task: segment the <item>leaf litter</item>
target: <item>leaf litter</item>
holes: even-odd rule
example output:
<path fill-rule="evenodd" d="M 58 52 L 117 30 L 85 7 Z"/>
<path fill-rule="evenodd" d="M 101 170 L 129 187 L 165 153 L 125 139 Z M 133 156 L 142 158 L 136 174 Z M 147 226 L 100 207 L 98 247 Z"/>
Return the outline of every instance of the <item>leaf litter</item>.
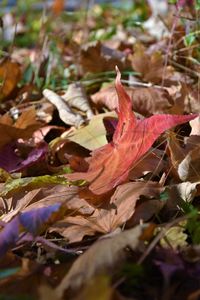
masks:
<path fill-rule="evenodd" d="M 198 299 L 200 279 L 200 253 L 198 248 L 200 241 L 199 198 L 200 193 L 199 146 L 199 70 L 198 1 L 163 1 L 163 7 L 159 1 L 121 3 L 119 7 L 109 4 L 86 5 L 83 0 L 71 13 L 64 1 L 56 0 L 45 10 L 37 10 L 37 3 L 18 5 L 10 13 L 2 12 L 1 17 L 3 21 L 0 69 L 0 251 L 1 258 L 0 265 L 1 274 L 0 289 L 3 299 L 75 299 Z M 20 25 L 13 31 L 16 21 Z"/>

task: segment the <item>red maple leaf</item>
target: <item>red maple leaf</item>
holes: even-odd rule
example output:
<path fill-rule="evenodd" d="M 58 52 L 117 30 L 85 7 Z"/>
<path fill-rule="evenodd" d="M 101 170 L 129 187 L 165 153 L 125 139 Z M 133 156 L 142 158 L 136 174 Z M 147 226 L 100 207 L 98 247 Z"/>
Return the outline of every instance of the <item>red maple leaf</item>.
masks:
<path fill-rule="evenodd" d="M 193 119 L 198 116 L 196 114 L 190 115 L 180 115 L 158 114 L 142 120 L 137 120 L 132 110 L 132 104 L 130 98 L 121 84 L 120 80 L 121 76 L 119 70 L 117 70 L 116 85 L 116 89 L 118 96 L 118 107 L 117 111 L 118 117 L 118 123 L 111 142 L 95 150 L 91 153 L 91 157 L 89 161 L 89 167 L 87 172 L 79 172 L 67 175 L 67 178 L 71 180 L 77 180 L 82 179 L 89 182 L 89 189 L 95 194 L 102 194 L 107 192 L 126 180 L 130 171 L 138 161 L 149 149 L 161 133 L 174 126 L 184 123 Z"/>

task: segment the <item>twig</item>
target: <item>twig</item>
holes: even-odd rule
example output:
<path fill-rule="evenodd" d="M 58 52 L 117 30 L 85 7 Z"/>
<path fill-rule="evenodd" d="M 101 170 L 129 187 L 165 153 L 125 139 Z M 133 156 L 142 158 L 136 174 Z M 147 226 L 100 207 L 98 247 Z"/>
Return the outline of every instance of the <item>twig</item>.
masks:
<path fill-rule="evenodd" d="M 161 231 L 154 239 L 150 244 L 146 251 L 145 252 L 140 258 L 137 263 L 140 264 L 144 263 L 143 262 L 150 253 L 155 247 L 156 245 L 160 240 L 160 239 L 164 237 L 168 229 L 175 225 L 176 224 L 182 221 L 183 221 L 189 217 L 187 216 L 182 216 L 184 217 L 180 217 L 167 224 L 166 225 Z"/>

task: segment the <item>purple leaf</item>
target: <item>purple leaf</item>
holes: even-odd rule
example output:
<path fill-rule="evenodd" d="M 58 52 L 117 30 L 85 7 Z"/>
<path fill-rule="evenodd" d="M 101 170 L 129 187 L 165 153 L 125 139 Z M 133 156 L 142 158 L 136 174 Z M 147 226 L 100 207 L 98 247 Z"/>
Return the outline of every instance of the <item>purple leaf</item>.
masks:
<path fill-rule="evenodd" d="M 42 159 L 47 152 L 48 148 L 47 144 L 43 144 L 36 148 L 30 151 L 26 159 L 23 160 L 21 157 L 16 154 L 16 144 L 14 143 L 10 143 L 3 147 L 0 151 L 0 167 L 7 171 L 8 172 L 16 172 L 21 170 L 29 166 Z"/>
<path fill-rule="evenodd" d="M 8 223 L 5 226 L 1 231 L 0 234 L 0 256 L 3 256 L 9 248 L 13 246 L 18 242 L 20 238 L 20 234 L 24 232 L 28 232 L 32 234 L 33 235 L 37 235 L 37 234 L 43 227 L 48 222 L 53 223 L 55 219 L 53 218 L 52 217 L 54 213 L 58 214 L 60 210 L 61 206 L 61 204 L 56 204 L 28 211 L 20 214 L 15 217 Z M 20 227 L 23 226 L 22 228 Z"/>
<path fill-rule="evenodd" d="M 166 280 L 168 281 L 175 272 L 184 270 L 184 264 L 182 260 L 175 251 L 173 251 L 170 249 L 159 249 L 161 250 L 157 251 L 158 258 L 155 259 L 154 262 L 159 268 L 165 279 Z"/>
<path fill-rule="evenodd" d="M 18 217 L 16 217 L 5 226 L 0 233 L 0 256 L 3 256 L 10 247 L 15 245 L 19 237 L 19 221 Z"/>
<path fill-rule="evenodd" d="M 46 222 L 48 222 L 52 215 L 54 213 L 58 212 L 61 206 L 62 205 L 58 203 L 47 207 L 44 207 L 28 211 L 23 213 L 19 215 L 20 222 L 26 230 L 34 235 L 36 235 L 41 229 Z"/>

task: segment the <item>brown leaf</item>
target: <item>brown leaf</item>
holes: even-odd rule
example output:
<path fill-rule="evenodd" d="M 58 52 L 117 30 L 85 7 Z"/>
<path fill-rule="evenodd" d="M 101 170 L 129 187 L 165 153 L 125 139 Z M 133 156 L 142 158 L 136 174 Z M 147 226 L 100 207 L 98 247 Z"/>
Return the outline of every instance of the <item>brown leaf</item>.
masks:
<path fill-rule="evenodd" d="M 160 83 L 163 77 L 163 76 L 165 72 L 165 79 L 171 76 L 172 74 L 172 70 L 170 67 L 164 68 L 164 63 L 162 55 L 158 52 L 154 52 L 151 56 L 145 53 L 145 49 L 140 45 L 135 46 L 135 52 L 132 58 L 132 66 L 135 71 L 140 73 L 143 80 L 156 84 Z"/>
<path fill-rule="evenodd" d="M 83 72 L 88 72 L 95 73 L 107 71 L 113 71 L 116 65 L 122 70 L 127 68 L 130 64 L 127 60 L 127 56 L 123 53 L 119 51 L 115 50 L 114 50 L 103 45 L 98 41 L 99 42 L 94 42 L 82 47 L 80 55 L 80 65 L 82 66 Z"/>
<path fill-rule="evenodd" d="M 128 229 L 129 228 L 132 227 L 136 225 L 140 222 L 144 222 L 144 223 L 148 221 L 156 214 L 162 209 L 165 204 L 165 203 L 159 200 L 147 200 L 140 204 L 136 207 L 134 215 L 131 217 L 127 224 Z"/>
<path fill-rule="evenodd" d="M 0 148 L 13 140 L 16 140 L 20 138 L 25 139 L 27 139 L 31 137 L 34 131 L 41 127 L 41 123 L 40 123 L 36 121 L 36 117 L 35 110 L 31 108 L 30 110 L 24 111 L 20 117 L 18 119 L 15 124 L 11 124 L 11 120 L 8 116 L 8 115 L 0 117 L 0 133 L 1 137 L 0 142 Z"/>
<path fill-rule="evenodd" d="M 73 107 L 78 109 L 81 111 L 86 113 L 87 114 L 87 118 L 90 119 L 93 117 L 93 113 L 88 100 L 87 97 L 85 90 L 83 86 L 80 82 L 75 83 L 69 84 L 67 91 L 62 95 L 62 99 L 71 107 Z"/>
<path fill-rule="evenodd" d="M 146 88 L 132 88 L 126 87 L 125 89 L 132 101 L 135 112 L 139 113 L 145 116 L 148 116 L 157 113 L 167 113 L 169 109 L 173 106 L 173 101 L 169 94 L 166 90 L 152 87 Z M 107 107 L 111 110 L 116 109 L 118 104 L 118 99 L 116 93 L 115 86 L 111 86 L 102 89 L 91 97 L 93 102 L 98 105 L 103 105 Z"/>
<path fill-rule="evenodd" d="M 21 78 L 21 72 L 19 64 L 10 60 L 11 59 L 4 59 L 4 60 L 0 62 L 0 79 L 1 83 L 0 88 L 0 95 L 1 93 L 0 100 L 1 100 L 7 97 L 13 92 Z"/>
<path fill-rule="evenodd" d="M 166 164 L 165 165 L 165 161 L 161 158 L 163 158 L 163 152 L 162 152 L 157 149 L 153 150 L 152 150 L 143 157 L 130 172 L 129 177 L 131 180 L 141 177 L 146 174 L 151 173 L 154 175 L 158 175 L 164 168 Z"/>
<path fill-rule="evenodd" d="M 190 137 L 184 140 L 184 147 L 181 147 L 174 133 L 170 133 L 168 140 L 168 145 L 170 153 L 170 157 L 172 165 L 177 174 L 182 181 L 198 182 L 200 179 L 200 162 L 199 157 L 200 145 L 199 126 L 199 116 L 190 124 L 192 128 Z"/>
<path fill-rule="evenodd" d="M 56 293 L 60 298 L 68 288 L 75 290 L 79 289 L 82 285 L 90 281 L 93 276 L 96 275 L 112 271 L 114 267 L 116 267 L 118 261 L 122 261 L 125 257 L 125 248 L 130 247 L 134 251 L 137 247 L 139 243 L 139 239 L 142 233 L 142 226 L 138 226 L 132 229 L 122 232 L 111 237 L 109 237 L 99 240 L 93 245 L 81 256 L 74 263 L 69 271 L 55 290 Z"/>
<path fill-rule="evenodd" d="M 9 210 L 9 212 L 1 216 L 1 219 L 6 222 L 7 222 L 20 211 L 21 212 L 31 210 L 37 208 L 43 207 L 57 203 L 61 203 L 61 204 L 66 206 L 67 210 L 72 212 L 75 214 L 80 213 L 78 214 L 91 215 L 95 209 L 89 205 L 84 199 L 80 198 L 78 192 L 78 188 L 74 186 L 68 187 L 60 185 L 56 185 L 55 187 L 32 189 L 30 192 L 24 191 L 20 193 L 16 193 L 13 197 L 5 200 L 7 203 Z"/>
<path fill-rule="evenodd" d="M 53 229 L 54 231 L 58 232 L 66 238 L 71 242 L 76 242 L 81 240 L 86 235 L 94 235 L 94 233 L 99 232 L 104 234 L 109 233 L 114 231 L 126 222 L 134 214 L 135 208 L 137 201 L 142 194 L 148 197 L 159 195 L 161 188 L 160 184 L 156 182 L 147 181 L 149 182 L 136 182 L 128 183 L 121 185 L 117 188 L 110 201 L 111 205 L 106 209 L 102 208 L 100 209 L 96 209 L 91 216 L 71 216 L 67 217 L 63 220 L 54 224 Z"/>
<path fill-rule="evenodd" d="M 21 128 L 22 129 L 26 128 L 31 125 L 32 126 L 35 122 L 36 124 L 36 112 L 34 108 L 30 108 L 30 109 L 23 111 L 22 113 L 15 123 L 15 127 L 17 128 Z"/>
<path fill-rule="evenodd" d="M 200 149 L 200 145 L 198 145 L 195 149 L 191 150 L 181 162 L 178 166 L 177 170 L 180 178 L 183 181 L 197 182 L 200 181 L 200 161 L 199 157 Z"/>
<path fill-rule="evenodd" d="M 54 105 L 55 105 L 58 111 L 60 118 L 65 124 L 77 126 L 77 127 L 81 125 L 84 121 L 81 115 L 73 112 L 66 102 L 63 101 L 62 97 L 57 94 L 51 90 L 47 89 L 44 89 L 43 93 L 44 97 Z"/>

